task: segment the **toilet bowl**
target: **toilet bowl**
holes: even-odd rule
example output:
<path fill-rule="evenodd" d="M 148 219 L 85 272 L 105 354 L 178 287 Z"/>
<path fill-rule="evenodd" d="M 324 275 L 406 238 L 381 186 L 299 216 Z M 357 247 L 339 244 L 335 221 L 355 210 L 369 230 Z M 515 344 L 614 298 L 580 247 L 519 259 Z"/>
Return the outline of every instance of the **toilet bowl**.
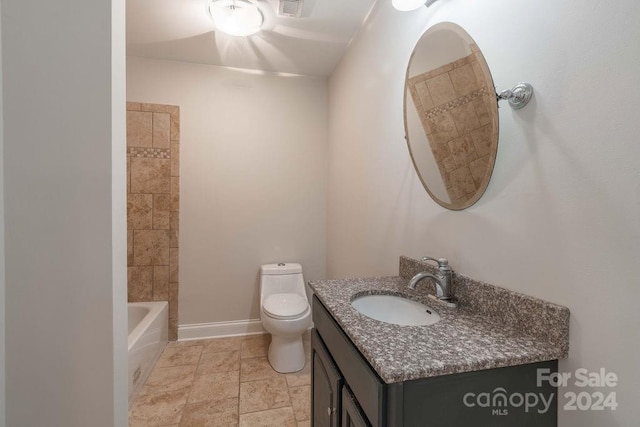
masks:
<path fill-rule="evenodd" d="M 300 264 L 280 264 L 261 265 L 260 284 L 260 315 L 264 329 L 273 336 L 268 351 L 268 359 L 271 365 L 277 372 L 284 373 L 296 372 L 304 368 L 306 360 L 304 350 L 302 335 L 310 325 L 311 319 L 311 310 L 306 295 L 302 270 Z"/>

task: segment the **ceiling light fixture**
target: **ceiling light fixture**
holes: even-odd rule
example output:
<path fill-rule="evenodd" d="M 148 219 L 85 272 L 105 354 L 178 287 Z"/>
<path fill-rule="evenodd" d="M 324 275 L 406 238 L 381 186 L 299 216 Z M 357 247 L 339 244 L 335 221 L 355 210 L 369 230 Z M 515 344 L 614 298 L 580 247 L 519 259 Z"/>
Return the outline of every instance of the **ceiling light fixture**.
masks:
<path fill-rule="evenodd" d="M 264 16 L 255 2 L 250 0 L 211 0 L 209 4 L 208 10 L 216 28 L 221 31 L 232 36 L 248 36 L 257 33 L 261 28 L 264 22 Z"/>
<path fill-rule="evenodd" d="M 392 0 L 392 4 L 394 8 L 400 11 L 410 11 L 415 10 L 419 8 L 424 5 L 428 7 L 432 5 L 436 0 Z"/>

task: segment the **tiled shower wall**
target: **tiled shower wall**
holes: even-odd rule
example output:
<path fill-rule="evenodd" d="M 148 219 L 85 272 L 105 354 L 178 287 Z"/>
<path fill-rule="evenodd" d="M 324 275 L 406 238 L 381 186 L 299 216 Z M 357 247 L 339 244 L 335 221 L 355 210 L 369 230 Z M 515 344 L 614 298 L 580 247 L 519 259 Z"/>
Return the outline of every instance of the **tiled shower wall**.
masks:
<path fill-rule="evenodd" d="M 169 340 L 177 340 L 178 304 L 178 242 L 179 196 L 179 152 L 180 146 L 179 107 L 175 106 L 127 102 L 127 188 L 128 202 L 127 217 L 128 239 L 128 302 L 169 301 Z"/>
<path fill-rule="evenodd" d="M 488 164 L 494 162 L 496 138 L 493 136 L 497 125 L 496 119 L 489 113 L 495 102 L 494 88 L 487 86 L 488 69 L 484 66 L 477 46 L 471 46 L 472 53 L 466 57 L 419 75 L 410 78 L 408 84 L 409 89 L 426 134 L 452 204 L 464 202 L 474 196 L 478 188 L 483 188 L 490 177 Z"/>

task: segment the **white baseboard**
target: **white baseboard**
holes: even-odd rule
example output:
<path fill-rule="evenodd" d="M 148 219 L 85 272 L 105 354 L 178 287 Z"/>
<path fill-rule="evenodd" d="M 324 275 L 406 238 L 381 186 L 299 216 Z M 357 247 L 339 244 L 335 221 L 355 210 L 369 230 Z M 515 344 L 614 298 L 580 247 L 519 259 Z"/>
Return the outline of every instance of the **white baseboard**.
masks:
<path fill-rule="evenodd" d="M 243 320 L 226 322 L 218 322 L 197 324 L 181 325 L 178 326 L 178 341 L 186 341 L 200 339 L 216 338 L 247 335 L 262 334 L 266 333 L 263 327 L 260 319 Z"/>

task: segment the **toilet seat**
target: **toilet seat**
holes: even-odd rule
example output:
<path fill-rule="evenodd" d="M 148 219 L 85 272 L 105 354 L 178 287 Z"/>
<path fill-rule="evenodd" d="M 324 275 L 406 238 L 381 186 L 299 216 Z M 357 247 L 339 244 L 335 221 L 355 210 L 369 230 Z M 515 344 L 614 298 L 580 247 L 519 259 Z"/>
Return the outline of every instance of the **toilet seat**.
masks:
<path fill-rule="evenodd" d="M 299 317 L 305 313 L 309 308 L 308 301 L 300 295 L 293 293 L 281 293 L 268 296 L 263 302 L 263 310 L 270 318 L 285 320 Z"/>

